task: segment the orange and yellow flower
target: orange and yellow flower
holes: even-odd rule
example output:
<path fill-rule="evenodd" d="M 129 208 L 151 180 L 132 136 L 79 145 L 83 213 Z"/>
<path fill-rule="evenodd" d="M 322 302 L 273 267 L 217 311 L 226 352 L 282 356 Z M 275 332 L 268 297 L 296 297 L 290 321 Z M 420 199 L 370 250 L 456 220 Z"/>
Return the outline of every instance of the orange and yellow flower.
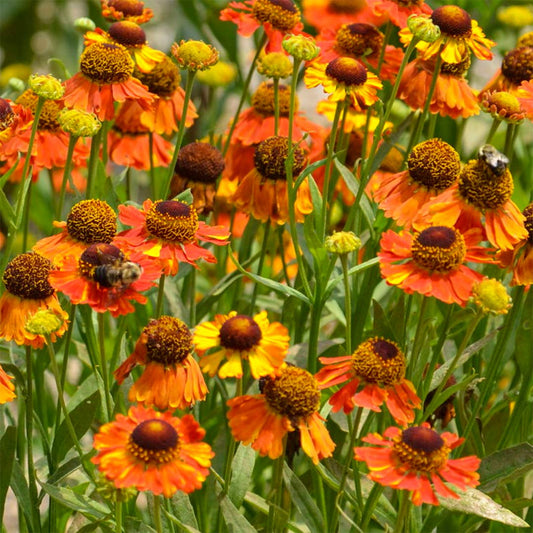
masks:
<path fill-rule="evenodd" d="M 141 24 L 147 22 L 152 18 L 153 14 L 152 10 L 144 7 L 144 2 L 140 0 L 100 0 L 101 3 L 102 15 L 105 19 L 113 21 L 127 20 Z"/>
<path fill-rule="evenodd" d="M 142 375 L 135 382 L 129 390 L 128 399 L 132 402 L 137 402 L 149 407 L 154 406 L 161 410 L 172 409 L 185 409 L 190 407 L 197 401 L 204 400 L 208 391 L 201 370 L 196 361 L 192 356 L 192 334 L 186 325 L 179 319 L 168 316 L 162 316 L 157 319 L 152 319 L 144 329 L 136 343 L 134 351 L 113 374 L 120 385 L 138 363 L 145 367 Z"/>
<path fill-rule="evenodd" d="M 400 28 L 405 28 L 407 25 L 407 19 L 412 15 L 430 15 L 432 11 L 431 7 L 426 4 L 423 0 L 367 0 L 369 8 L 376 14 L 390 21 L 396 26 Z"/>
<path fill-rule="evenodd" d="M 361 439 L 372 446 L 354 448 L 355 459 L 366 463 L 370 471 L 368 475 L 370 479 L 384 486 L 411 491 L 412 502 L 417 505 L 424 503 L 439 505 L 437 495 L 458 499 L 458 495 L 443 482 L 451 483 L 463 490 L 478 485 L 480 459 L 474 455 L 456 459 L 449 459 L 452 450 L 461 445 L 464 440 L 453 433 L 445 432 L 440 434 L 430 428 L 429 424 L 425 423 L 420 426 L 415 426 L 402 430 L 396 427 L 388 427 L 382 435 L 374 432 Z"/>
<path fill-rule="evenodd" d="M 522 88 L 528 90 L 530 82 L 533 78 L 533 46 L 530 44 L 526 45 L 520 45 L 506 53 L 502 61 L 501 67 L 487 83 L 480 93 L 482 94 L 489 90 L 506 91 L 518 96 Z M 525 82 L 525 87 L 520 86 Z M 530 95 L 532 90 L 529 90 Z"/>
<path fill-rule="evenodd" d="M 214 321 L 201 323 L 195 329 L 193 341 L 200 360 L 199 364 L 203 371 L 212 376 L 218 373 L 220 378 L 236 377 L 240 379 L 243 375 L 242 360 L 248 360 L 252 376 L 256 379 L 267 375 L 274 376 L 284 360 L 289 346 L 288 329 L 279 322 L 269 322 L 266 311 L 261 312 L 252 317 L 232 311 L 227 315 L 216 315 Z"/>
<path fill-rule="evenodd" d="M 342 408 L 345 413 L 350 413 L 356 406 L 370 409 L 377 412 L 381 411 L 380 407 L 384 402 L 397 423 L 404 426 L 414 421 L 414 409 L 420 407 L 421 403 L 411 382 L 405 378 L 406 358 L 396 343 L 378 337 L 374 337 L 364 342 L 350 355 L 330 358 L 324 357 L 319 358 L 320 362 L 326 366 L 319 371 L 316 376 L 320 389 L 342 384 L 341 388 L 331 396 L 329 402 L 333 407 L 333 412 L 337 412 Z"/>
<path fill-rule="evenodd" d="M 0 365 L 0 405 L 11 401 L 16 398 L 15 389 L 15 385 L 10 381 L 14 378 L 7 374 Z"/>
<path fill-rule="evenodd" d="M 208 475 L 213 453 L 210 446 L 202 441 L 206 433 L 189 413 L 181 418 L 174 417 L 170 411 L 161 413 L 142 406 L 131 406 L 127 416 L 118 413 L 114 421 L 103 425 L 95 436 L 93 445 L 98 454 L 91 460 L 105 476 L 119 489 L 133 487 L 140 491 L 150 491 L 157 495 L 163 494 L 167 499 L 178 491 L 189 493 L 200 488 Z"/>
<path fill-rule="evenodd" d="M 331 456 L 335 446 L 318 411 L 320 404 L 320 394 L 317 381 L 307 370 L 293 366 L 283 365 L 278 376 L 274 378 L 266 377 L 260 381 L 261 394 L 240 396 L 227 401 L 229 408 L 228 414 L 229 424 L 233 437 L 245 445 L 250 445 L 262 455 L 275 459 L 283 454 L 283 438 L 290 432 L 298 431 L 301 448 L 312 460 L 314 464 L 318 464 L 319 460 Z"/>

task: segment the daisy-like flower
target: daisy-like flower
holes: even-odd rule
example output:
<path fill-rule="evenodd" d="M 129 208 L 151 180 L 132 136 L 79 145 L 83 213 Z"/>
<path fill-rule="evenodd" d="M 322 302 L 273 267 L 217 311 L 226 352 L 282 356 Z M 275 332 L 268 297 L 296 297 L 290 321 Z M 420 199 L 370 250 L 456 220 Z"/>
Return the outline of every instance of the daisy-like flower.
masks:
<path fill-rule="evenodd" d="M 257 395 L 245 395 L 228 400 L 227 404 L 230 408 L 227 415 L 233 437 L 245 445 L 250 445 L 263 456 L 268 456 L 273 460 L 283 453 L 283 439 L 288 432 L 299 431 L 300 443 L 303 450 L 312 460 L 314 464 L 318 464 L 319 460 L 331 456 L 335 446 L 318 411 L 320 404 L 320 393 L 316 379 L 306 369 L 285 365 L 281 367 L 279 375 L 275 378 L 265 377 L 260 382 L 261 393 Z"/>
<path fill-rule="evenodd" d="M 101 2 L 102 16 L 108 20 L 115 21 L 125 20 L 134 22 L 140 24 L 147 22 L 152 18 L 153 14 L 152 10 L 144 7 L 144 2 L 140 0 L 100 0 Z"/>
<path fill-rule="evenodd" d="M 247 37 L 251 36 L 258 28 L 263 27 L 268 39 L 266 48 L 267 52 L 282 51 L 281 42 L 285 34 L 289 33 L 296 34 L 301 33 L 303 28 L 300 11 L 292 0 L 246 0 L 230 2 L 228 7 L 222 10 L 220 14 L 220 21 L 230 21 L 237 25 L 237 30 L 240 35 Z"/>
<path fill-rule="evenodd" d="M 189 493 L 200 488 L 208 475 L 211 460 L 214 455 L 210 446 L 202 441 L 205 435 L 205 430 L 201 428 L 192 415 L 188 414 L 181 418 L 174 417 L 170 411 L 162 413 L 142 406 L 131 406 L 127 416 L 118 413 L 114 421 L 103 425 L 95 436 L 93 446 L 98 453 L 91 460 L 105 476 L 119 489 L 134 487 L 140 491 L 150 491 L 157 495 L 163 494 L 167 499 L 178 491 Z"/>
<path fill-rule="evenodd" d="M 382 84 L 376 75 L 368 71 L 358 60 L 348 57 L 339 57 L 326 64 L 314 61 L 305 69 L 304 82 L 308 88 L 316 87 L 321 84 L 325 92 L 329 94 L 329 99 L 336 102 L 348 99 L 353 107 L 360 111 L 365 109 L 378 101 L 377 91 L 382 88 Z"/>
<path fill-rule="evenodd" d="M 527 83 L 533 79 L 533 44 L 518 46 L 505 54 L 502 64 L 493 77 L 481 91 L 481 95 L 490 90 L 507 91 L 516 95 L 520 89 L 521 84 L 525 82 Z"/>
<path fill-rule="evenodd" d="M 208 214 L 213 210 L 216 192 L 217 181 L 225 166 L 224 159 L 220 151 L 209 143 L 195 142 L 182 147 L 179 153 L 170 187 L 170 197 L 175 197 L 186 189 L 190 189 L 193 197 L 193 206 L 200 214 Z"/>
<path fill-rule="evenodd" d="M 475 94 L 468 84 L 464 77 L 471 63 L 468 52 L 463 61 L 456 63 L 442 63 L 439 72 L 429 108 L 431 113 L 438 114 L 451 117 L 455 119 L 459 117 L 467 118 L 479 113 L 479 105 Z M 398 91 L 398 98 L 402 100 L 414 110 L 423 110 L 428 97 L 436 64 L 436 58 L 425 60 L 419 57 L 407 65 L 402 76 Z"/>
<path fill-rule="evenodd" d="M 507 91 L 486 91 L 480 95 L 480 101 L 482 110 L 491 114 L 492 118 L 513 124 L 519 124 L 528 114 L 527 109 L 522 106 L 521 99 L 517 96 L 520 92 L 513 94 Z"/>
<path fill-rule="evenodd" d="M 135 301 L 141 304 L 146 303 L 147 299 L 141 292 L 147 290 L 155 285 L 154 281 L 160 277 L 161 271 L 159 265 L 142 254 L 124 252 L 113 244 L 97 243 L 87 247 L 80 256 L 68 255 L 60 264 L 59 269 L 51 271 L 49 278 L 51 286 L 68 296 L 73 304 L 88 304 L 94 311 L 102 313 L 108 311 L 115 317 L 133 312 L 135 308 L 130 301 Z"/>
<path fill-rule="evenodd" d="M 287 137 L 274 136 L 266 139 L 256 147 L 254 157 L 254 168 L 244 178 L 235 192 L 233 197 L 233 201 L 236 207 L 264 222 L 270 219 L 274 223 L 283 224 L 289 220 L 289 210 L 287 190 L 287 176 L 285 165 L 288 154 L 288 141 Z M 313 206 L 307 177 L 298 188 L 295 204 L 296 222 L 303 222 L 304 216 L 311 213 Z M 293 179 L 296 179 L 306 166 L 306 159 L 302 147 L 294 146 L 294 155 Z"/>
<path fill-rule="evenodd" d="M 355 406 L 367 408 L 377 412 L 381 411 L 380 407 L 384 402 L 397 423 L 405 426 L 414 421 L 414 409 L 420 407 L 421 403 L 411 382 L 405 378 L 406 358 L 396 343 L 379 337 L 375 337 L 361 343 L 352 355 L 329 358 L 323 357 L 319 358 L 320 362 L 326 366 L 320 370 L 316 376 L 320 389 L 342 384 L 341 388 L 331 396 L 329 402 L 333 407 L 333 412 L 337 412 L 342 408 L 345 413 L 350 413 Z"/>
<path fill-rule="evenodd" d="M 66 106 L 80 109 L 95 113 L 100 120 L 112 120 L 115 115 L 114 102 L 122 102 L 128 99 L 136 100 L 143 108 L 148 109 L 154 97 L 140 81 L 132 76 L 134 69 L 134 63 L 125 47 L 118 44 L 96 42 L 86 47 L 80 58 L 80 71 L 65 82 L 65 92 L 63 100 Z"/>
<path fill-rule="evenodd" d="M 449 63 L 460 63 L 470 50 L 478 59 L 487 60 L 492 59 L 493 55 L 490 49 L 496 44 L 486 37 L 476 21 L 463 9 L 454 5 L 447 5 L 436 8 L 428 18 L 441 30 L 441 35 L 431 43 L 420 41 L 416 46 L 423 59 L 429 59 L 439 54 L 443 61 Z M 399 33 L 400 39 L 403 44 L 409 44 L 414 36 L 406 26 Z"/>
<path fill-rule="evenodd" d="M 523 81 L 520 86 L 516 94 L 520 103 L 522 109 L 524 109 L 528 117 L 533 120 L 533 81 Z"/>
<path fill-rule="evenodd" d="M 399 225 L 409 229 L 423 205 L 429 200 L 455 183 L 459 175 L 461 168 L 459 155 L 452 146 L 438 138 L 433 138 L 418 144 L 413 148 L 408 158 L 408 169 L 403 171 L 385 176 L 372 176 L 368 186 L 374 199 L 385 213 L 387 217 L 391 218 Z"/>
<path fill-rule="evenodd" d="M 449 459 L 452 450 L 461 445 L 464 440 L 453 433 L 445 432 L 440 434 L 430 428 L 429 424 L 425 423 L 420 426 L 415 426 L 402 430 L 396 427 L 390 427 L 384 431 L 383 436 L 374 432 L 361 439 L 373 446 L 367 447 L 354 447 L 355 459 L 366 463 L 370 471 L 368 475 L 370 479 L 382 485 L 411 491 L 411 500 L 416 506 L 424 503 L 439 505 L 437 495 L 458 499 L 458 495 L 443 482 L 448 482 L 464 490 L 469 487 L 476 487 L 479 483 L 479 475 L 477 471 L 481 460 L 475 456 L 469 456 L 458 459 Z"/>
<path fill-rule="evenodd" d="M 512 176 L 507 167 L 507 158 L 490 145 L 483 145 L 480 150 L 478 158 L 470 161 L 463 167 L 456 184 L 441 193 L 427 203 L 423 210 L 423 217 L 428 216 L 432 224 L 453 226 L 461 218 L 470 220 L 469 224 L 484 227 L 488 242 L 502 250 L 510 250 L 517 243 L 529 235 L 524 225 L 524 217 L 511 198 L 514 186 Z"/>
<path fill-rule="evenodd" d="M 482 232 L 478 227 L 462 232 L 453 227 L 443 226 L 430 226 L 419 232 L 402 231 L 398 234 L 390 230 L 384 233 L 380 242 L 381 250 L 378 254 L 382 275 L 389 285 L 397 286 L 409 294 L 417 292 L 427 296 L 432 296 L 447 303 L 456 303 L 464 307 L 472 292 L 473 284 L 483 279 L 482 275 L 466 266 L 465 262 L 493 262 L 488 255 L 489 249 L 477 245 L 482 239 Z"/>
<path fill-rule="evenodd" d="M 269 322 L 266 311 L 261 312 L 252 317 L 239 314 L 235 311 L 231 311 L 228 315 L 216 315 L 214 321 L 201 323 L 195 329 L 193 342 L 200 359 L 199 363 L 202 370 L 213 377 L 217 372 L 222 379 L 230 377 L 242 377 L 243 373 L 242 360 L 248 360 L 252 376 L 256 379 L 266 375 L 274 375 L 283 362 L 289 346 L 288 329 L 279 322 Z"/>
<path fill-rule="evenodd" d="M 197 267 L 196 263 L 200 258 L 211 263 L 217 262 L 215 256 L 208 250 L 198 245 L 198 239 L 218 245 L 227 245 L 230 234 L 226 227 L 220 226 L 209 226 L 204 222 L 198 220 L 198 213 L 194 207 L 183 202 L 173 200 L 153 202 L 147 198 L 141 210 L 132 205 L 119 205 L 119 219 L 123 224 L 132 226 L 132 229 L 121 232 L 115 240 L 117 244 L 133 251 L 140 252 L 148 257 L 157 259 L 165 275 L 177 275 L 179 262 L 185 262 Z"/>
<path fill-rule="evenodd" d="M 0 365 L 0 405 L 11 401 L 16 398 L 15 389 L 15 385 L 10 381 L 14 378 L 5 372 Z"/>
<path fill-rule="evenodd" d="M 201 370 L 196 361 L 192 356 L 192 334 L 186 325 L 179 319 L 168 316 L 162 316 L 158 319 L 152 319 L 144 329 L 135 346 L 134 351 L 113 374 L 120 385 L 137 364 L 145 366 L 143 373 L 129 390 L 128 397 L 129 401 L 141 403 L 147 406 L 155 406 L 160 410 L 173 409 L 187 409 L 196 402 L 204 399 L 207 393 L 207 388 Z"/>
<path fill-rule="evenodd" d="M 50 337 L 52 342 L 63 335 L 68 325 L 68 314 L 62 309 L 54 289 L 49 282 L 49 276 L 53 270 L 53 265 L 48 259 L 36 253 L 30 252 L 15 256 L 8 264 L 3 275 L 3 281 L 6 289 L 0 299 L 0 337 L 8 341 L 14 340 L 18 345 L 26 345 L 35 348 L 42 348 L 46 341 L 45 336 L 27 331 L 25 327 L 27 320 L 41 309 L 50 310 L 62 319 L 63 323 L 59 329 L 51 333 Z"/>
<path fill-rule="evenodd" d="M 104 201 L 96 199 L 90 199 L 81 201 L 73 205 L 65 221 L 53 222 L 54 227 L 61 228 L 61 232 L 55 235 L 41 239 L 34 245 L 33 250 L 56 264 L 61 263 L 66 254 L 79 257 L 89 245 L 97 243 L 111 243 L 116 234 L 117 228 L 116 214 L 110 206 Z"/>
<path fill-rule="evenodd" d="M 146 35 L 143 29 L 135 22 L 123 20 L 113 23 L 107 31 L 97 28 L 84 34 L 85 47 L 97 42 L 102 43 L 118 44 L 123 46 L 128 50 L 138 70 L 142 72 L 148 72 L 153 69 L 155 65 L 164 60 L 167 56 L 161 51 L 149 47 L 146 40 Z"/>
<path fill-rule="evenodd" d="M 430 15 L 432 11 L 431 7 L 426 4 L 423 0 L 366 0 L 369 7 L 374 13 L 386 18 L 399 28 L 405 28 L 407 25 L 407 19 L 412 15 Z"/>

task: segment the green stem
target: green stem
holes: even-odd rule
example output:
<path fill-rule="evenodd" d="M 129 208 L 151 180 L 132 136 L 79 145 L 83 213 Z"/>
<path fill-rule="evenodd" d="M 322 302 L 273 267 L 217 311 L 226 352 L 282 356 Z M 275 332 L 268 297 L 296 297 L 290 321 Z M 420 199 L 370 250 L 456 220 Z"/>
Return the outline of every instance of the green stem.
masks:
<path fill-rule="evenodd" d="M 513 153 L 514 143 L 519 126 L 519 124 L 508 123 L 507 126 L 505 141 L 504 149 L 504 153 L 508 158 L 510 163 L 512 161 Z"/>
<path fill-rule="evenodd" d="M 340 258 L 342 267 L 344 281 L 345 301 L 346 337 L 346 351 L 348 354 L 352 354 L 351 325 L 352 318 L 351 301 L 351 289 L 350 280 L 348 272 L 348 254 L 340 254 Z"/>
<path fill-rule="evenodd" d="M 423 339 L 422 333 L 424 329 L 424 322 L 428 305 L 429 303 L 429 298 L 425 296 L 421 296 L 422 299 L 418 314 L 418 320 L 411 355 L 409 359 L 408 366 L 411 375 L 416 369 L 421 370 L 420 365 L 418 360 L 418 356 L 420 352 Z"/>
<path fill-rule="evenodd" d="M 403 533 L 407 531 L 406 524 L 411 506 L 411 502 L 409 498 L 411 492 L 404 490 L 402 490 L 399 496 L 400 502 L 400 507 L 398 511 L 397 518 L 394 530 L 394 533 Z"/>
<path fill-rule="evenodd" d="M 111 419 L 112 413 L 112 404 L 107 366 L 105 346 L 105 330 L 104 313 L 98 313 L 97 316 L 100 359 L 101 372 L 104 388 L 104 399 L 106 407 L 107 422 Z"/>
<path fill-rule="evenodd" d="M 157 301 L 156 305 L 155 318 L 159 318 L 162 315 L 164 303 L 164 290 L 166 275 L 162 274 L 159 281 Z"/>
<path fill-rule="evenodd" d="M 94 184 L 99 157 L 100 147 L 101 142 L 103 133 L 103 126 L 91 140 L 91 146 L 89 158 L 88 168 L 88 172 L 86 188 L 86 199 L 90 199 L 92 196 L 92 191 Z"/>
<path fill-rule="evenodd" d="M 274 100 L 274 135 L 278 136 L 279 130 L 279 118 L 280 114 L 279 103 L 279 78 L 273 78 Z"/>
<path fill-rule="evenodd" d="M 282 453 L 275 461 L 273 467 L 273 476 L 271 494 L 274 495 L 272 504 L 270 505 L 267 523 L 266 531 L 276 533 L 282 531 L 282 525 L 284 521 L 283 517 L 280 517 L 278 511 L 281 507 L 283 496 L 283 468 L 285 460 L 285 456 L 287 441 L 287 434 L 283 439 L 283 449 Z"/>
<path fill-rule="evenodd" d="M 190 326 L 193 327 L 196 323 L 196 270 L 194 266 L 190 274 L 190 282 L 189 286 L 190 290 L 190 301 L 189 320 Z"/>
<path fill-rule="evenodd" d="M 257 275 L 261 276 L 265 258 L 268 246 L 268 242 L 270 234 L 270 229 L 271 225 L 269 220 L 264 225 L 264 231 L 263 240 L 260 253 L 259 260 L 257 268 Z M 255 303 L 257 296 L 259 284 L 257 282 L 254 286 L 250 304 L 250 314 L 253 314 Z"/>
<path fill-rule="evenodd" d="M 122 533 L 122 527 L 123 511 L 122 513 L 123 506 L 121 501 L 117 499 L 115 503 L 115 533 Z"/>
<path fill-rule="evenodd" d="M 490 129 L 486 139 L 485 144 L 490 144 L 495 134 L 501 123 L 501 119 L 498 118 L 494 118 Z"/>
<path fill-rule="evenodd" d="M 311 319 L 308 344 L 308 355 L 307 368 L 311 374 L 315 374 L 317 370 L 318 342 L 320 329 L 321 315 L 324 304 L 319 294 L 315 295 L 314 303 L 311 307 Z"/>
<path fill-rule="evenodd" d="M 79 137 L 72 135 L 70 135 L 66 159 L 61 186 L 60 194 L 56 212 L 56 219 L 61 221 L 61 216 L 64 203 L 67 182 L 72 166 L 72 159 L 75 146 L 77 141 Z"/>
<path fill-rule="evenodd" d="M 163 533 L 161 518 L 161 503 L 159 495 L 153 495 L 153 515 L 154 527 L 157 533 Z"/>

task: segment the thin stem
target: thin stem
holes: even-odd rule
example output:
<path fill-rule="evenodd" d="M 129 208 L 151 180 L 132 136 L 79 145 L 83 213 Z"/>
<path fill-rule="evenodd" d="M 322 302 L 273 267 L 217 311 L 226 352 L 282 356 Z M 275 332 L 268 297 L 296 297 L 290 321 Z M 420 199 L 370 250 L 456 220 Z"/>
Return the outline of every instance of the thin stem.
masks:
<path fill-rule="evenodd" d="M 257 275 L 261 276 L 261 275 L 268 246 L 268 242 L 270 234 L 270 229 L 271 225 L 269 221 L 267 221 L 264 226 L 264 231 L 263 240 L 261 248 L 257 270 Z M 250 314 L 253 314 L 255 303 L 257 296 L 259 284 L 255 283 L 250 304 Z"/>
<path fill-rule="evenodd" d="M 193 268 L 190 274 L 190 282 L 189 287 L 190 291 L 189 316 L 189 322 L 192 328 L 196 323 L 196 270 L 197 269 Z"/>
<path fill-rule="evenodd" d="M 394 530 L 394 533 L 403 533 L 407 530 L 406 526 L 406 522 L 408 517 L 411 506 L 411 502 L 409 498 L 409 491 L 402 490 L 399 496 L 400 502 L 400 507 L 398 511 L 396 523 Z"/>
<path fill-rule="evenodd" d="M 352 352 L 352 343 L 351 336 L 352 338 L 351 327 L 352 314 L 351 305 L 351 291 L 350 278 L 348 272 L 348 254 L 340 254 L 340 258 L 342 267 L 344 283 L 345 299 L 345 308 L 346 330 L 345 337 L 346 335 L 346 352 L 350 355 Z"/>
<path fill-rule="evenodd" d="M 266 531 L 277 532 L 282 530 L 282 523 L 284 522 L 277 511 L 280 509 L 283 497 L 283 468 L 285 460 L 286 447 L 287 443 L 287 434 L 283 439 L 283 449 L 282 453 L 275 461 L 273 467 L 274 471 L 271 492 L 274 496 L 272 504 L 270 505 L 267 523 Z"/>
<path fill-rule="evenodd" d="M 93 188 L 96 174 L 98 159 L 99 159 L 100 143 L 101 145 L 103 126 L 91 140 L 91 146 L 89 158 L 88 169 L 88 173 L 86 187 L 86 199 L 91 198 Z"/>
<path fill-rule="evenodd" d="M 485 142 L 486 144 L 490 144 L 495 134 L 501 123 L 501 119 L 497 118 L 494 118 L 490 129 Z"/>
<path fill-rule="evenodd" d="M 162 530 L 161 513 L 161 504 L 159 495 L 153 495 L 153 511 L 154 527 L 157 533 L 162 533 L 163 529 Z"/>
<path fill-rule="evenodd" d="M 97 313 L 98 325 L 98 331 L 100 359 L 101 373 L 104 386 L 104 399 L 106 407 L 107 421 L 111 420 L 112 412 L 112 403 L 110 391 L 105 348 L 105 330 L 104 313 Z"/>
<path fill-rule="evenodd" d="M 79 137 L 70 134 L 66 160 L 64 169 L 60 192 L 59 199 L 56 211 L 56 219 L 61 221 L 61 216 L 64 203 L 67 182 L 72 166 L 72 159 L 75 146 L 77 141 Z"/>
<path fill-rule="evenodd" d="M 157 302 L 156 305 L 155 318 L 159 318 L 161 315 L 163 311 L 164 299 L 164 287 L 166 278 L 166 274 L 162 274 L 159 281 L 158 290 Z"/>
<path fill-rule="evenodd" d="M 118 498 L 115 504 L 115 533 L 122 533 L 123 506 L 121 501 Z"/>
<path fill-rule="evenodd" d="M 513 152 L 513 148 L 517 130 L 518 130 L 519 124 L 508 123 L 507 126 L 505 141 L 504 149 L 504 153 L 508 158 L 510 162 L 512 160 Z"/>
<path fill-rule="evenodd" d="M 274 100 L 274 135 L 278 136 L 279 128 L 279 119 L 280 115 L 279 102 L 279 78 L 273 78 Z"/>

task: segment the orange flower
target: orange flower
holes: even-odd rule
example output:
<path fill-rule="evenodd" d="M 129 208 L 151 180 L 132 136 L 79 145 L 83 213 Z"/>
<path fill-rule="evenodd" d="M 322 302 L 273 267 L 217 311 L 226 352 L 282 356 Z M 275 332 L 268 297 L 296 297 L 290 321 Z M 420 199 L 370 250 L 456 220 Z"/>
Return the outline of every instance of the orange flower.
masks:
<path fill-rule="evenodd" d="M 482 275 L 466 266 L 465 262 L 492 262 L 488 255 L 489 249 L 476 245 L 483 239 L 480 228 L 472 228 L 463 232 L 453 227 L 441 226 L 430 226 L 419 232 L 411 233 L 402 231 L 398 234 L 390 230 L 384 233 L 380 242 L 381 250 L 378 254 L 382 275 L 389 285 L 397 286 L 409 294 L 417 292 L 427 296 L 432 296 L 447 303 L 457 303 L 464 307 L 471 294 L 473 284 L 483 279 Z"/>
<path fill-rule="evenodd" d="M 517 92 L 517 96 L 523 110 L 524 109 L 529 119 L 533 120 L 533 81 L 526 80 L 522 82 Z"/>
<path fill-rule="evenodd" d="M 110 206 L 104 201 L 96 199 L 90 199 L 81 201 L 72 206 L 66 221 L 53 222 L 54 227 L 63 229 L 60 233 L 40 240 L 34 245 L 33 250 L 47 258 L 55 264 L 61 263 L 66 254 L 79 257 L 89 245 L 97 243 L 111 243 L 115 236 L 117 228 L 116 214 Z"/>
<path fill-rule="evenodd" d="M 33 113 L 28 109 L 7 99 L 0 98 L 0 160 L 8 160 L 16 161 L 19 153 L 27 151 L 28 146 L 27 141 L 21 138 L 21 133 L 28 128 L 30 132 L 33 121 Z"/>
<path fill-rule="evenodd" d="M 369 434 L 361 440 L 375 446 L 354 448 L 356 460 L 365 461 L 370 471 L 369 478 L 384 486 L 412 491 L 411 499 L 415 505 L 428 504 L 439 505 L 437 495 L 458 499 L 458 495 L 446 485 L 442 481 L 450 483 L 464 490 L 468 487 L 476 487 L 479 483 L 479 475 L 477 471 L 481 460 L 474 455 L 458 459 L 449 459 L 449 454 L 465 440 L 449 432 L 439 434 L 430 428 L 429 424 L 425 423 L 420 426 L 410 427 L 404 430 L 394 427 L 390 427 L 384 431 L 383 436 L 376 433 Z"/>
<path fill-rule="evenodd" d="M 405 378 L 406 357 L 396 343 L 378 337 L 374 337 L 362 343 L 352 355 L 329 358 L 323 357 L 319 358 L 320 362 L 327 366 L 321 369 L 316 376 L 320 389 L 340 384 L 344 384 L 341 389 L 334 393 L 329 402 L 333 407 L 333 412 L 337 412 L 342 408 L 345 413 L 350 413 L 355 406 L 367 408 L 377 412 L 381 411 L 380 406 L 385 403 L 396 422 L 404 426 L 414 421 L 414 408 L 420 407 L 421 403 L 411 382 Z"/>
<path fill-rule="evenodd" d="M 239 314 L 235 311 L 231 311 L 228 315 L 216 315 L 214 321 L 201 323 L 195 329 L 193 341 L 197 352 L 200 357 L 200 367 L 212 377 L 218 372 L 219 378 L 236 377 L 240 379 L 243 375 L 242 360 L 249 361 L 252 376 L 256 379 L 266 375 L 274 376 L 277 370 L 283 362 L 289 346 L 289 338 L 287 328 L 278 322 L 269 323 L 266 310 L 252 317 Z M 221 366 L 222 360 L 226 360 Z M 207 350 L 211 352 L 206 355 Z"/>
<path fill-rule="evenodd" d="M 144 2 L 140 0 L 101 0 L 102 16 L 108 20 L 126 20 L 135 22 L 139 24 L 145 23 L 151 19 L 153 15 L 152 10 L 144 7 Z"/>
<path fill-rule="evenodd" d="M 249 444 L 263 456 L 268 455 L 272 460 L 283 454 L 283 440 L 287 433 L 298 430 L 301 447 L 316 465 L 320 459 L 331 456 L 335 446 L 318 412 L 320 405 L 320 394 L 316 380 L 307 370 L 292 366 L 282 365 L 279 376 L 274 378 L 266 377 L 261 380 L 260 385 L 261 394 L 252 396 L 246 395 L 230 399 L 227 403 L 230 408 L 227 415 L 233 437 L 245 445 Z"/>
<path fill-rule="evenodd" d="M 68 296 L 73 304 L 88 304 L 97 312 L 104 312 L 108 311 L 115 317 L 135 311 L 132 301 L 144 304 L 148 300 L 139 292 L 147 290 L 155 285 L 154 281 L 160 277 L 161 272 L 158 264 L 139 253 L 126 253 L 113 244 L 98 243 L 92 244 L 79 256 L 69 255 L 61 262 L 59 270 L 52 271 L 49 278 L 52 287 Z"/>
<path fill-rule="evenodd" d="M 192 343 L 192 334 L 186 325 L 179 319 L 168 316 L 162 316 L 158 319 L 152 319 L 144 329 L 135 346 L 134 351 L 113 374 L 120 385 L 137 364 L 145 366 L 143 373 L 130 389 L 128 395 L 129 401 L 141 403 L 149 407 L 154 405 L 160 410 L 173 409 L 186 409 L 193 405 L 196 401 L 204 399 L 207 393 L 207 388 L 202 373 L 198 364 L 191 354 L 193 348 Z"/>
<path fill-rule="evenodd" d="M 369 8 L 376 14 L 386 18 L 399 28 L 405 28 L 407 25 L 407 19 L 412 15 L 431 14 L 433 9 L 422 1 L 424 0 L 367 0 Z"/>
<path fill-rule="evenodd" d="M 178 490 L 188 493 L 200 488 L 207 476 L 214 454 L 207 443 L 202 442 L 205 432 L 191 415 L 186 415 L 181 418 L 174 417 L 170 411 L 162 413 L 140 406 L 134 406 L 129 409 L 128 415 L 117 414 L 115 421 L 103 425 L 95 436 L 93 445 L 98 454 L 91 460 L 106 477 L 114 483 L 117 488 L 135 487 L 139 491 L 150 491 L 157 495 L 163 494 L 168 499 Z"/>
<path fill-rule="evenodd" d="M 10 381 L 14 378 L 5 372 L 0 365 L 0 405 L 11 401 L 16 398 L 15 389 L 14 384 Z"/>
<path fill-rule="evenodd" d="M 526 83 L 526 90 L 529 82 L 533 79 L 533 46 L 529 45 L 520 45 L 505 54 L 500 68 L 482 90 L 481 95 L 489 90 L 506 91 L 518 96 L 522 89 L 521 84 Z"/>
<path fill-rule="evenodd" d="M 42 309 L 49 310 L 56 314 L 63 322 L 60 328 L 49 335 L 53 343 L 67 330 L 68 314 L 62 309 L 54 289 L 49 282 L 49 276 L 53 270 L 53 265 L 48 259 L 36 253 L 30 252 L 15 256 L 8 264 L 3 275 L 3 281 L 6 289 L 0 299 L 0 337 L 8 341 L 14 340 L 18 345 L 26 345 L 35 348 L 42 348 L 46 340 L 44 335 L 32 333 L 26 330 L 25 326 L 27 321 L 38 311 Z"/>
<path fill-rule="evenodd" d="M 80 58 L 80 71 L 65 82 L 65 93 L 63 99 L 67 107 L 72 107 L 95 113 L 100 120 L 112 120 L 115 114 L 114 109 L 114 102 L 122 102 L 128 99 L 136 100 L 144 109 L 148 109 L 154 97 L 138 79 L 132 77 L 134 69 L 134 63 L 125 47 L 117 44 L 103 43 L 95 43 L 87 46 Z"/>
<path fill-rule="evenodd" d="M 185 262 L 197 267 L 197 260 L 202 259 L 215 264 L 216 258 L 210 251 L 201 247 L 197 244 L 198 240 L 206 241 L 218 245 L 228 245 L 229 232 L 224 226 L 209 226 L 204 222 L 198 220 L 198 215 L 195 208 L 183 202 L 171 200 L 165 201 L 159 200 L 155 202 L 146 199 L 141 210 L 131 205 L 119 205 L 119 219 L 123 224 L 133 226 L 131 230 L 125 230 L 118 235 L 116 241 L 118 245 L 143 254 L 152 258 L 157 258 L 165 275 L 177 275 L 179 262 Z"/>

